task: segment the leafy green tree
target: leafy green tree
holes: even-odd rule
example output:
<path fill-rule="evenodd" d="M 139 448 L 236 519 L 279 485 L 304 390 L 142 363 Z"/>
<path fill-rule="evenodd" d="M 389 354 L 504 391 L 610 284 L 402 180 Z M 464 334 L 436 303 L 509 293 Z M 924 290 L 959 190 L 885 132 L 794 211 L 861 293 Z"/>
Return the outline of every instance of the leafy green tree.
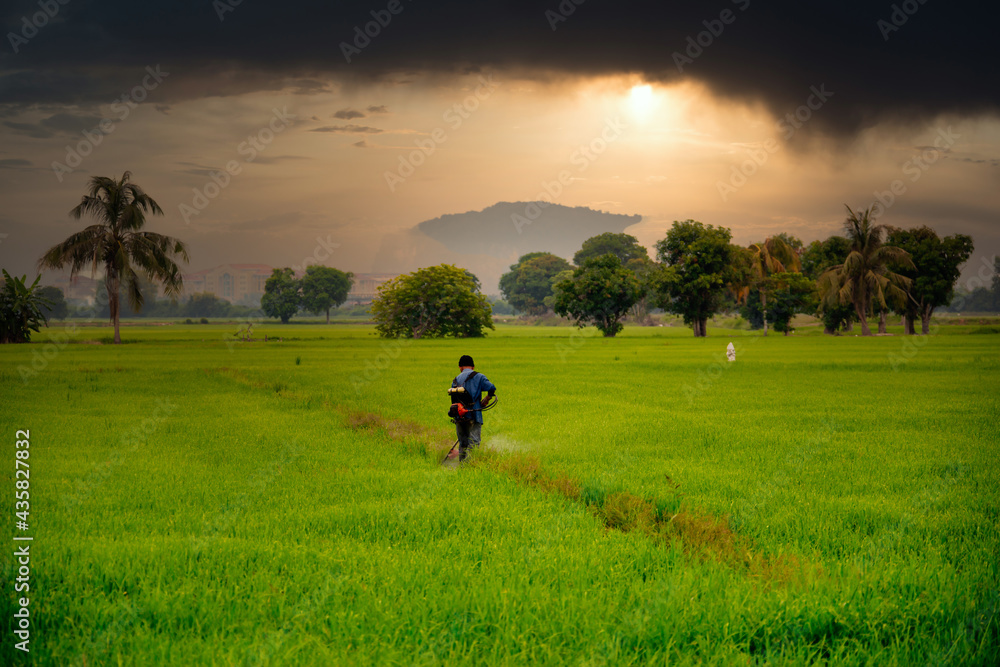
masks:
<path fill-rule="evenodd" d="M 373 300 L 370 311 L 379 335 L 386 338 L 477 337 L 483 336 L 485 328 L 494 329 L 491 306 L 487 297 L 481 292 L 479 279 L 466 270 L 446 263 L 394 278 L 379 287 L 378 294 Z"/>
<path fill-rule="evenodd" d="M 157 285 L 139 273 L 136 278 L 137 288 L 145 298 L 141 308 L 137 310 L 128 302 L 127 288 L 123 285 L 119 285 L 119 303 L 123 304 L 119 310 L 120 317 L 148 317 L 161 314 L 158 305 L 159 301 L 155 298 L 159 291 Z M 93 312 L 95 317 L 106 317 L 110 319 L 110 304 L 106 284 L 102 282 L 97 285 L 95 308 Z M 179 297 L 175 294 L 171 299 L 175 300 Z"/>
<path fill-rule="evenodd" d="M 775 330 L 788 334 L 791 330 L 790 323 L 795 314 L 816 312 L 817 301 L 816 282 L 797 272 L 774 273 L 767 279 L 771 283 L 767 314 L 768 321 Z M 752 330 L 761 330 L 764 325 L 764 316 L 758 286 L 749 291 L 749 297 L 740 310 L 740 314 L 750 325 Z"/>
<path fill-rule="evenodd" d="M 546 307 L 554 312 L 555 308 L 555 304 L 559 294 L 559 285 L 564 282 L 572 279 L 574 271 L 572 267 L 553 276 L 551 280 L 552 290 L 552 295 L 545 298 L 544 303 Z"/>
<path fill-rule="evenodd" d="M 947 305 L 954 297 L 954 286 L 960 275 L 960 266 L 966 262 L 973 252 L 974 244 L 970 236 L 958 234 L 941 239 L 931 227 L 923 226 L 907 230 L 890 227 L 887 242 L 906 251 L 912 259 L 912 267 L 902 264 L 891 266 L 894 270 L 912 281 L 909 291 L 910 298 L 906 299 L 897 310 L 904 316 L 906 334 L 915 334 L 914 322 L 918 317 L 921 321 L 921 330 L 924 335 L 929 333 L 930 320 L 935 308 Z"/>
<path fill-rule="evenodd" d="M 842 266 L 851 250 L 851 243 L 847 238 L 834 235 L 823 241 L 814 241 L 805 248 L 801 256 L 802 272 L 806 277 L 816 280 L 826 271 L 831 268 Z M 848 303 L 843 304 L 835 300 L 820 300 L 817 313 L 824 323 L 824 333 L 835 334 L 842 328 L 846 331 L 850 331 L 855 317 L 853 304 Z"/>
<path fill-rule="evenodd" d="M 958 289 L 954 298 L 947 308 L 948 312 L 961 313 L 1000 313 L 1000 291 L 980 286 L 970 291 Z"/>
<path fill-rule="evenodd" d="M 582 247 L 574 256 L 573 263 L 577 266 L 583 266 L 586 260 L 608 254 L 613 254 L 618 257 L 622 265 L 627 265 L 632 260 L 649 258 L 646 248 L 641 245 L 635 237 L 628 234 L 606 232 L 599 235 L 589 238 L 583 242 Z"/>
<path fill-rule="evenodd" d="M 772 237 L 785 243 L 799 258 L 806 249 L 802 240 L 792 235 L 785 232 L 781 232 Z"/>
<path fill-rule="evenodd" d="M 805 248 L 801 255 L 801 268 L 804 275 L 815 280 L 828 269 L 842 265 L 851 250 L 851 243 L 847 238 L 834 235 L 823 241 L 814 241 Z"/>
<path fill-rule="evenodd" d="M 848 331 L 852 331 L 853 324 L 855 313 L 853 305 L 849 304 L 842 304 L 837 301 L 830 303 L 825 302 L 821 299 L 817 313 L 824 325 L 824 333 L 831 335 L 838 335 L 839 330 Z"/>
<path fill-rule="evenodd" d="M 43 310 L 51 306 L 51 302 L 42 295 L 38 286 L 40 275 L 29 287 L 26 283 L 26 275 L 19 278 L 11 276 L 7 271 L 3 270 L 4 281 L 0 294 L 0 343 L 29 343 L 32 331 L 38 332 L 41 326 L 47 324 Z"/>
<path fill-rule="evenodd" d="M 738 307 L 742 304 L 746 305 L 750 298 L 757 301 L 758 305 L 754 308 L 754 312 L 760 312 L 759 304 L 760 298 L 758 290 L 754 289 L 754 285 L 756 278 L 753 267 L 753 257 L 750 249 L 735 245 L 731 245 L 731 254 L 726 286 L 726 300 L 732 299 L 732 306 Z M 753 328 L 760 328 L 764 325 L 761 318 Z"/>
<path fill-rule="evenodd" d="M 216 296 L 214 293 L 194 293 L 184 305 L 182 312 L 184 317 L 210 318 L 226 317 L 230 314 L 231 306 L 229 302 Z"/>
<path fill-rule="evenodd" d="M 68 314 L 68 306 L 62 290 L 54 286 L 43 286 L 38 289 L 38 294 L 52 305 L 42 306 L 42 312 L 47 320 L 51 319 L 62 320 L 66 318 Z"/>
<path fill-rule="evenodd" d="M 499 282 L 500 289 L 506 301 L 517 311 L 537 315 L 543 314 L 547 311 L 546 298 L 553 296 L 553 278 L 563 271 L 572 269 L 571 265 L 562 258 L 550 253 L 542 252 L 525 254 L 511 267 L 509 272 L 502 275 Z"/>
<path fill-rule="evenodd" d="M 681 222 L 675 220 L 665 239 L 656 243 L 658 259 L 667 266 L 659 283 L 659 303 L 668 311 L 682 315 L 685 323 L 691 324 L 695 337 L 707 336 L 707 319 L 718 312 L 728 286 L 734 283 L 733 260 L 737 251 L 731 242 L 730 229 L 708 225 L 692 220 Z"/>
<path fill-rule="evenodd" d="M 971 289 L 956 288 L 954 297 L 945 310 L 950 312 L 961 313 L 1000 313 L 1000 257 L 994 256 L 993 261 L 993 273 L 990 287 L 980 286 Z"/>
<path fill-rule="evenodd" d="M 641 288 L 641 295 L 630 310 L 629 316 L 637 323 L 650 323 L 649 313 L 651 300 L 655 294 L 661 277 L 662 267 L 647 256 L 634 258 L 625 263 L 625 267 L 633 273 L 639 281 Z"/>
<path fill-rule="evenodd" d="M 326 312 L 326 323 L 330 324 L 330 309 L 338 307 L 346 301 L 353 282 L 353 273 L 345 272 L 329 267 L 312 265 L 306 268 L 306 272 L 301 282 L 303 308 L 310 312 L 317 313 Z"/>
<path fill-rule="evenodd" d="M 186 247 L 180 240 L 141 229 L 145 226 L 147 214 L 164 215 L 160 206 L 136 184 L 130 182 L 131 174 L 126 170 L 120 180 L 104 177 L 92 177 L 88 192 L 70 213 L 75 220 L 87 215 L 96 218 L 97 222 L 49 249 L 39 261 L 39 268 L 60 269 L 69 264 L 71 277 L 90 264 L 93 275 L 100 267 L 104 273 L 104 282 L 109 298 L 109 314 L 114 326 L 114 342 L 119 345 L 120 291 L 124 287 L 129 304 L 137 313 L 146 301 L 139 284 L 140 275 L 161 282 L 167 295 L 179 295 L 182 289 L 182 277 L 174 258 L 188 259 Z"/>
<path fill-rule="evenodd" d="M 642 285 L 634 273 L 623 266 L 621 260 L 613 253 L 587 259 L 582 266 L 574 271 L 572 278 L 559 283 L 555 303 L 555 312 L 563 316 L 572 317 L 581 328 L 590 321 L 607 337 L 613 337 L 623 329 L 621 319 L 642 295 Z"/>
<path fill-rule="evenodd" d="M 912 261 L 906 251 L 884 243 L 885 227 L 874 223 L 871 214 L 871 208 L 855 212 L 847 206 L 848 216 L 844 224 L 846 235 L 851 244 L 851 249 L 842 265 L 830 268 L 821 275 L 818 283 L 823 300 L 844 304 L 849 303 L 853 305 L 864 336 L 872 336 L 867 319 L 874 305 L 882 312 L 888 309 L 887 298 L 896 303 L 908 298 L 906 291 L 910 286 L 912 280 L 891 270 L 889 265 L 913 267 Z"/>
<path fill-rule="evenodd" d="M 779 272 L 771 275 L 769 279 L 774 285 L 772 293 L 772 309 L 774 329 L 787 335 L 791 332 L 791 320 L 795 314 L 806 312 L 815 312 L 818 299 L 815 281 L 798 272 Z"/>
<path fill-rule="evenodd" d="M 762 243 L 756 243 L 748 246 L 751 271 L 753 278 L 753 284 L 757 287 L 763 314 L 763 332 L 766 337 L 768 331 L 767 306 L 767 297 L 770 292 L 782 283 L 770 280 L 771 274 L 798 270 L 800 265 L 796 251 L 782 238 L 776 236 L 768 238 Z"/>
<path fill-rule="evenodd" d="M 495 298 L 490 298 L 492 313 L 498 315 L 512 315 L 514 311 L 510 304 L 500 298 Z"/>
<path fill-rule="evenodd" d="M 169 318 L 176 318 L 182 316 L 184 304 L 178 303 L 177 299 L 158 299 L 147 305 L 143 310 L 145 317 Z M 229 315 L 232 316 L 237 313 L 230 311 Z"/>
<path fill-rule="evenodd" d="M 274 268 L 270 277 L 265 282 L 265 291 L 261 300 L 261 310 L 269 317 L 279 318 L 283 324 L 287 324 L 290 319 L 299 309 L 301 303 L 300 282 L 295 279 L 293 268 Z"/>

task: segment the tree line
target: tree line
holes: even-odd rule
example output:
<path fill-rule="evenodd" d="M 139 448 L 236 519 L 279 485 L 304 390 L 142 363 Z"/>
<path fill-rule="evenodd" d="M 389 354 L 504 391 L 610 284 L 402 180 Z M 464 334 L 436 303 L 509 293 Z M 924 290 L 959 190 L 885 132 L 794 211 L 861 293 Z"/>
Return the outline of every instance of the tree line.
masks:
<path fill-rule="evenodd" d="M 261 310 L 266 316 L 278 318 L 285 324 L 300 310 L 315 313 L 325 313 L 327 325 L 330 320 L 330 311 L 345 302 L 353 284 L 353 273 L 330 267 L 314 265 L 307 267 L 304 276 L 300 279 L 296 278 L 292 268 L 273 268 L 272 275 L 265 281 L 265 290 L 261 300 Z"/>
<path fill-rule="evenodd" d="M 856 321 L 865 335 L 871 335 L 868 318 L 878 317 L 878 330 L 884 334 L 887 312 L 902 314 L 907 334 L 914 334 L 917 319 L 926 335 L 934 310 L 951 303 L 959 270 L 974 250 L 972 238 L 961 233 L 942 238 L 930 227 L 902 229 L 876 224 L 871 208 L 856 212 L 848 207 L 842 235 L 806 245 L 784 233 L 744 247 L 732 243 L 730 230 L 691 220 L 677 221 L 655 246 L 656 262 L 631 235 L 606 233 L 588 239 L 570 262 L 546 252 L 524 254 L 500 280 L 501 293 L 521 313 L 555 312 L 582 325 L 593 324 L 607 337 L 618 333 L 627 314 L 642 322 L 654 307 L 680 315 L 698 337 L 707 335 L 706 321 L 720 311 L 737 309 L 753 324 L 788 333 L 795 312 L 820 315 L 827 334 L 851 329 Z M 159 205 L 124 173 L 120 179 L 96 176 L 70 216 L 95 218 L 95 222 L 49 249 L 38 261 L 39 269 L 69 267 L 71 278 L 87 267 L 102 270 L 108 315 L 114 324 L 114 342 L 120 343 L 119 322 L 123 299 L 138 314 L 155 282 L 174 300 L 182 291 L 182 277 L 176 260 L 189 261 L 185 244 L 177 239 L 143 230 L 147 215 L 163 215 Z M 492 307 L 472 272 L 442 264 L 399 277 L 381 287 L 370 311 L 382 336 L 476 336 L 492 326 Z M 261 311 L 286 323 L 300 309 L 327 315 L 346 300 L 354 275 L 333 268 L 311 265 L 300 280 L 290 268 L 276 269 L 266 283 Z M 0 294 L 0 342 L 25 342 L 51 317 L 59 317 L 66 305 L 58 291 L 4 273 Z M 1000 309 L 1000 278 L 994 277 L 991 291 L 982 286 L 962 299 L 965 308 Z M 215 309 L 217 298 L 196 294 L 184 307 L 200 311 Z"/>
<path fill-rule="evenodd" d="M 106 315 L 114 324 L 114 343 L 121 343 L 119 327 L 123 300 L 136 315 L 141 312 L 162 316 L 227 316 L 244 307 L 234 306 L 210 294 L 195 294 L 183 304 L 175 303 L 184 286 L 177 260 L 188 262 L 187 246 L 178 239 L 144 230 L 147 216 L 163 214 L 162 207 L 137 184 L 132 182 L 127 170 L 120 178 L 92 177 L 87 192 L 69 213 L 74 219 L 93 218 L 93 223 L 47 250 L 37 263 L 40 270 L 69 268 L 71 278 L 87 268 L 104 273 L 95 306 L 87 311 L 98 316 Z M 309 266 L 303 279 L 296 279 L 291 268 L 276 269 L 266 283 L 261 308 L 265 314 L 286 321 L 301 308 L 314 313 L 325 312 L 329 324 L 329 311 L 345 301 L 353 280 L 352 274 L 326 267 Z M 39 276 L 29 285 L 26 277 L 10 276 L 4 269 L 0 295 L 0 343 L 29 342 L 32 332 L 38 332 L 48 319 L 68 316 L 70 312 L 60 289 L 53 287 L 39 287 Z M 155 298 L 158 283 L 171 302 L 158 302 Z M 148 295 L 153 295 L 152 304 L 145 308 Z"/>
<path fill-rule="evenodd" d="M 604 233 L 586 240 L 571 262 L 546 251 L 523 255 L 498 282 L 503 297 L 517 312 L 534 315 L 556 312 L 582 326 L 592 324 L 609 338 L 622 330 L 625 317 L 647 322 L 652 307 L 681 316 L 696 336 L 707 336 L 707 321 L 717 313 L 736 310 L 756 328 L 790 333 L 793 315 L 803 313 L 819 316 L 828 335 L 851 330 L 858 323 L 863 335 L 873 335 L 868 320 L 878 318 L 878 331 L 885 334 L 887 313 L 901 314 L 907 334 L 915 334 L 918 320 L 923 334 L 928 334 L 932 313 L 952 300 L 961 265 L 970 257 L 974 247 L 971 237 L 959 234 L 942 238 L 930 227 L 903 229 L 877 224 L 870 208 L 856 212 L 848 206 L 842 234 L 808 244 L 784 232 L 745 247 L 733 243 L 730 229 L 690 220 L 676 221 L 655 247 L 655 262 L 635 237 L 622 233 Z M 442 264 L 402 276 L 381 287 L 370 311 L 380 334 L 387 337 L 478 336 L 492 326 L 491 304 L 480 292 L 478 279 L 466 269 Z M 994 278 L 994 288 L 1000 294 L 1000 278 Z"/>
<path fill-rule="evenodd" d="M 524 255 L 501 277 L 500 288 L 506 300 L 519 312 L 538 315 L 551 310 L 582 325 L 593 324 L 606 336 L 618 334 L 627 315 L 641 322 L 652 306 L 681 316 L 697 336 L 706 336 L 707 320 L 719 312 L 737 310 L 756 328 L 790 333 L 790 323 L 796 312 L 819 315 L 827 333 L 833 334 L 860 324 L 862 335 L 872 335 L 868 319 L 878 317 L 878 332 L 885 333 L 887 313 L 901 314 L 907 334 L 914 334 L 917 320 L 926 335 L 934 310 L 951 302 L 961 267 L 973 251 L 973 239 L 961 233 L 942 238 L 930 227 L 903 229 L 876 224 L 871 208 L 857 212 L 848 207 L 842 234 L 806 245 L 784 232 L 744 247 L 732 243 L 730 230 L 691 220 L 674 222 L 664 238 L 655 244 L 656 261 L 651 260 L 633 235 L 606 233 L 587 239 L 570 263 L 550 253 L 537 252 Z"/>

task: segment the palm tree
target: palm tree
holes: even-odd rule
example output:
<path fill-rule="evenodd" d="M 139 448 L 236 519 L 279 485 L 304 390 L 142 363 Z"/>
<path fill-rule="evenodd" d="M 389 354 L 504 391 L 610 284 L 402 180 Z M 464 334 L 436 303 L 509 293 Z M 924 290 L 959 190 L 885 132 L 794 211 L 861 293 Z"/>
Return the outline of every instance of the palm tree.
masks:
<path fill-rule="evenodd" d="M 83 196 L 79 205 L 69 212 L 72 217 L 79 220 L 85 213 L 98 221 L 49 249 L 39 261 L 39 268 L 60 269 L 69 264 L 72 277 L 89 264 L 93 276 L 101 266 L 109 299 L 110 317 L 114 324 L 114 343 L 120 343 L 119 322 L 119 294 L 122 287 L 126 289 L 128 300 L 134 311 L 140 310 L 145 300 L 138 283 L 140 273 L 151 281 L 160 280 L 167 295 L 178 295 L 182 288 L 182 278 L 172 257 L 178 256 L 186 262 L 188 257 L 185 245 L 179 240 L 152 232 L 140 231 L 145 224 L 147 213 L 163 215 L 162 209 L 140 186 L 129 182 L 131 175 L 127 170 L 120 180 L 106 177 L 92 177 L 88 194 Z"/>
<path fill-rule="evenodd" d="M 779 237 L 769 237 L 762 243 L 756 243 L 749 246 L 750 268 L 757 284 L 760 295 L 763 314 L 763 335 L 768 335 L 767 310 L 767 294 L 769 287 L 768 278 L 772 273 L 795 272 L 800 270 L 799 257 L 793 248 L 783 239 Z"/>
<path fill-rule="evenodd" d="M 868 325 L 867 318 L 874 304 L 882 311 L 887 310 L 886 297 L 898 301 L 908 298 L 907 290 L 911 283 L 910 279 L 889 270 L 888 265 L 894 263 L 913 268 L 912 260 L 907 252 L 895 246 L 884 245 L 885 227 L 874 223 L 871 214 L 872 207 L 858 212 L 845 205 L 848 215 L 843 226 L 852 248 L 842 265 L 831 267 L 820 276 L 819 283 L 820 291 L 828 301 L 853 304 L 864 336 L 872 335 Z"/>

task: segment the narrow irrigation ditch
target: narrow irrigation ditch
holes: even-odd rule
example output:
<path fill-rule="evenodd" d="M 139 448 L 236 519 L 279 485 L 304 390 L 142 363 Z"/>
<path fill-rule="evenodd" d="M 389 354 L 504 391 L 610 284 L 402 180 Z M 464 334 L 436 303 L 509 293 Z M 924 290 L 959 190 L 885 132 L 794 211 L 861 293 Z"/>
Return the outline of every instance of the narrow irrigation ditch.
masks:
<path fill-rule="evenodd" d="M 668 544 L 678 541 L 685 552 L 697 558 L 717 561 L 742 571 L 766 584 L 786 584 L 800 580 L 807 572 L 821 576 L 821 567 L 807 564 L 796 556 L 785 554 L 772 556 L 755 547 L 750 539 L 733 531 L 726 515 L 720 517 L 696 508 L 686 500 L 678 484 L 668 477 L 666 481 L 672 492 L 670 498 L 642 497 L 625 490 L 610 490 L 581 482 L 560 471 L 545 467 L 539 457 L 527 454 L 495 451 L 483 448 L 462 465 L 472 469 L 482 469 L 506 476 L 521 484 L 559 495 L 584 506 L 608 530 L 642 533 L 652 539 Z M 346 408 L 294 390 L 283 382 L 258 380 L 239 370 L 228 368 L 205 370 L 211 374 L 221 375 L 249 387 L 274 393 L 279 398 L 312 403 L 341 415 L 347 428 L 361 432 L 380 432 L 412 454 L 440 463 L 455 440 L 453 432 L 448 429 Z"/>

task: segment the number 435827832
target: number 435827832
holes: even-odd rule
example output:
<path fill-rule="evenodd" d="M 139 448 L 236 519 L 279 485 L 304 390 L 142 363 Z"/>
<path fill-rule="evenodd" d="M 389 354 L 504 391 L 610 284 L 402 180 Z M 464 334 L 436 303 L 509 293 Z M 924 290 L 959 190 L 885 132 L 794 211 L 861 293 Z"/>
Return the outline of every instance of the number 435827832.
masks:
<path fill-rule="evenodd" d="M 15 459 L 16 471 L 16 500 L 15 504 L 16 516 L 26 523 L 29 511 L 29 466 L 28 461 L 30 444 L 29 440 L 30 434 L 28 430 L 18 430 L 15 435 L 16 439 Z"/>

